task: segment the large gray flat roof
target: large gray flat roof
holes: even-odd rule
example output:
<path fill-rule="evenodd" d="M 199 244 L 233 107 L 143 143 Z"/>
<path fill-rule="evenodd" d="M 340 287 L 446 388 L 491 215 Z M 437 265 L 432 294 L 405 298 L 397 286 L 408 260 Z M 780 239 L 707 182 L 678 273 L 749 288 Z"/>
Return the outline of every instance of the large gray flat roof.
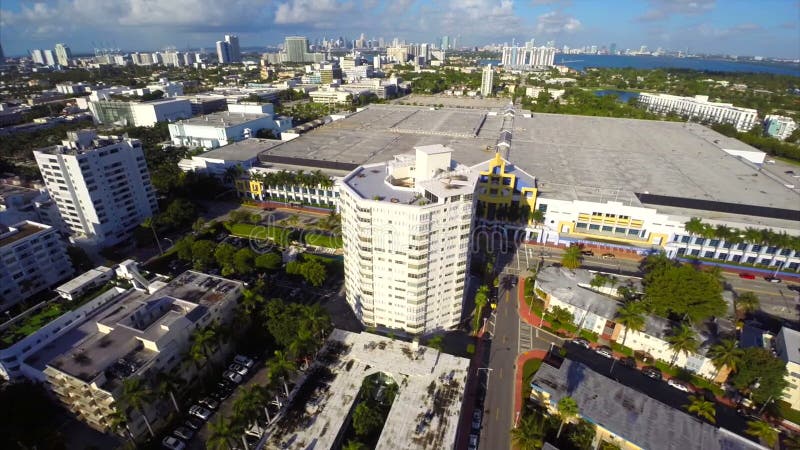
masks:
<path fill-rule="evenodd" d="M 570 200 L 597 200 L 593 195 L 599 189 L 610 194 L 604 196 L 605 202 L 615 196 L 627 203 L 641 205 L 632 193 L 638 193 L 795 210 L 800 209 L 800 194 L 785 186 L 781 179 L 755 166 L 727 153 L 722 148 L 758 152 L 753 148 L 697 124 L 550 114 L 534 114 L 530 117 L 516 114 L 510 161 L 538 179 L 541 195 L 547 198 Z M 371 105 L 362 111 L 311 131 L 266 151 L 265 155 L 323 160 L 357 165 L 390 160 L 393 155 L 410 152 L 415 146 L 441 144 L 454 149 L 453 159 L 469 166 L 491 159 L 503 122 L 503 115 L 488 115 L 489 110 L 444 108 L 436 110 L 423 107 L 392 105 Z M 712 212 L 662 205 L 657 208 L 666 214 L 695 215 L 710 219 L 741 221 L 745 216 L 723 211 Z M 797 228 L 797 223 L 790 220 L 755 217 L 756 224 L 777 227 Z"/>
<path fill-rule="evenodd" d="M 247 161 L 257 158 L 259 154 L 281 143 L 281 141 L 255 138 L 251 138 L 236 142 L 196 155 L 198 157 L 210 159 L 217 159 L 229 161 Z"/>
<path fill-rule="evenodd" d="M 271 116 L 267 114 L 257 114 L 223 111 L 215 112 L 178 121 L 187 125 L 217 127 L 223 126 L 228 127 L 236 126 Z"/>
<path fill-rule="evenodd" d="M 554 405 L 563 397 L 569 396 L 576 400 L 582 417 L 603 427 L 642 448 L 653 450 L 747 450 L 764 449 L 760 445 L 725 429 L 712 426 L 682 411 L 664 404 L 646 395 L 595 372 L 581 363 L 565 359 L 558 369 L 544 363 L 534 376 L 532 382 L 537 388 L 550 394 L 550 400 Z"/>

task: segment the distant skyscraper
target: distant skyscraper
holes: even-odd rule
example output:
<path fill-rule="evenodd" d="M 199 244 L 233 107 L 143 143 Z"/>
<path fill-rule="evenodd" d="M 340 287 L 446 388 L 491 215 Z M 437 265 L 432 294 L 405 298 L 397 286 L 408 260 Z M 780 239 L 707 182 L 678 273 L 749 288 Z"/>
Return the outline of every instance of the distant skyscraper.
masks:
<path fill-rule="evenodd" d="M 49 66 L 54 66 L 56 63 L 56 59 L 52 50 L 48 49 L 43 50 L 45 64 Z"/>
<path fill-rule="evenodd" d="M 69 47 L 62 43 L 55 44 L 55 53 L 58 64 L 62 66 L 68 66 L 72 57 L 71 52 Z"/>
<path fill-rule="evenodd" d="M 501 61 L 504 67 L 520 68 L 541 67 L 552 67 L 554 64 L 554 60 L 556 49 L 552 47 L 535 47 L 531 48 L 513 46 L 509 47 L 503 47 L 502 57 Z"/>
<path fill-rule="evenodd" d="M 41 64 L 43 65 L 45 64 L 43 52 L 41 49 L 33 49 L 31 52 L 31 56 L 33 63 L 37 64 Z"/>
<path fill-rule="evenodd" d="M 241 53 L 239 43 L 239 39 L 237 35 L 225 35 L 224 39 L 228 46 L 228 52 L 231 63 L 241 63 L 242 61 Z"/>
<path fill-rule="evenodd" d="M 443 36 L 441 39 L 441 49 L 446 50 L 450 48 L 450 43 L 449 36 Z"/>
<path fill-rule="evenodd" d="M 493 75 L 494 73 L 491 64 L 488 65 L 483 68 L 481 90 L 481 95 L 485 97 L 492 95 L 493 85 Z"/>
<path fill-rule="evenodd" d="M 219 64 L 228 64 L 231 62 L 230 53 L 230 47 L 228 43 L 224 41 L 216 41 L 216 50 Z"/>
<path fill-rule="evenodd" d="M 289 36 L 285 38 L 284 50 L 286 54 L 286 62 L 305 62 L 308 51 L 308 43 L 307 38 L 299 36 Z"/>
<path fill-rule="evenodd" d="M 617 44 L 615 43 L 611 43 L 610 48 L 610 54 L 616 54 L 617 50 Z"/>
<path fill-rule="evenodd" d="M 0 42 L 0 62 L 4 61 L 5 58 L 2 47 L 2 45 Z"/>

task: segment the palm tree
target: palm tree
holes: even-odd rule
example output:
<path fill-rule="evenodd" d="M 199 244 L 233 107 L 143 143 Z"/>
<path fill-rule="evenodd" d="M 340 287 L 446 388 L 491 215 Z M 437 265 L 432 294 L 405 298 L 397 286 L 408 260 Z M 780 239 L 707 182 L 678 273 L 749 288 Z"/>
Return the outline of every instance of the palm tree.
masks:
<path fill-rule="evenodd" d="M 642 307 L 639 303 L 633 302 L 629 302 L 622 305 L 617 311 L 615 322 L 625 327 L 625 330 L 623 335 L 622 346 L 624 347 L 629 330 L 640 331 L 644 330 L 645 326 L 645 317 L 643 313 Z"/>
<path fill-rule="evenodd" d="M 322 342 L 324 342 L 325 335 L 328 333 L 331 327 L 331 320 L 328 312 L 318 304 L 314 304 L 304 308 L 305 322 L 309 327 L 314 335 Z"/>
<path fill-rule="evenodd" d="M 739 348 L 736 341 L 732 339 L 725 339 L 710 348 L 707 355 L 717 369 L 717 371 L 713 378 L 716 379 L 721 371 L 723 367 L 727 367 L 730 372 L 736 371 L 738 363 L 741 361 L 743 354 L 743 350 Z"/>
<path fill-rule="evenodd" d="M 774 446 L 778 438 L 778 431 L 767 423 L 759 420 L 747 421 L 747 428 L 746 433 L 763 441 L 771 448 Z"/>
<path fill-rule="evenodd" d="M 517 449 L 522 450 L 537 450 L 542 447 L 545 437 L 544 422 L 540 415 L 533 413 L 522 418 L 518 426 L 511 430 L 511 434 L 512 440 Z"/>
<path fill-rule="evenodd" d="M 579 246 L 575 245 L 570 245 L 566 250 L 562 256 L 561 262 L 563 266 L 569 269 L 575 269 L 580 267 L 582 258 L 581 250 Z"/>
<path fill-rule="evenodd" d="M 264 406 L 267 403 L 262 388 L 259 386 L 253 386 L 242 391 L 235 401 L 233 406 L 235 414 L 240 417 L 245 418 L 253 416 L 259 413 L 263 407 L 268 423 L 270 418 L 268 411 Z"/>
<path fill-rule="evenodd" d="M 294 358 L 302 358 L 307 362 L 307 357 L 310 352 L 315 351 L 316 343 L 313 335 L 313 331 L 307 327 L 302 327 L 297 330 L 297 334 L 287 348 L 289 354 Z"/>
<path fill-rule="evenodd" d="M 161 371 L 156 376 L 156 391 L 162 395 L 169 395 L 174 408 L 179 414 L 180 409 L 175 397 L 174 393 L 184 381 L 182 378 L 173 375 L 167 372 Z"/>
<path fill-rule="evenodd" d="M 715 423 L 716 408 L 714 403 L 706 400 L 700 396 L 690 395 L 689 398 L 690 403 L 683 406 L 689 413 L 694 414 L 703 419 L 704 419 L 713 424 Z"/>
<path fill-rule="evenodd" d="M 117 408 L 114 412 L 107 416 L 109 423 L 109 429 L 117 434 L 124 434 L 127 438 L 132 448 L 136 448 L 136 443 L 134 438 L 128 427 L 127 419 L 124 413 Z"/>
<path fill-rule="evenodd" d="M 689 221 L 685 222 L 684 227 L 685 231 L 691 234 L 697 234 L 697 235 L 701 234 L 704 228 L 704 224 L 702 222 L 701 218 L 696 217 L 692 217 Z"/>
<path fill-rule="evenodd" d="M 341 449 L 344 450 L 368 450 L 368 447 L 364 444 L 358 441 L 353 440 L 349 440 L 346 445 Z"/>
<path fill-rule="evenodd" d="M 242 292 L 242 296 L 239 305 L 245 313 L 247 317 L 251 317 L 252 314 L 256 312 L 264 305 L 265 301 L 264 297 L 255 289 L 244 289 Z"/>
<path fill-rule="evenodd" d="M 564 424 L 569 421 L 573 418 L 579 416 L 579 409 L 576 401 L 571 397 L 567 396 L 560 399 L 557 404 L 557 408 L 561 421 L 557 434 L 557 439 L 559 438 L 563 428 Z"/>
<path fill-rule="evenodd" d="M 145 412 L 145 408 L 155 399 L 155 393 L 138 377 L 131 377 L 123 381 L 122 390 L 119 401 L 123 407 L 123 410 L 130 407 L 136 410 L 142 415 L 151 437 L 154 437 L 154 432 Z"/>
<path fill-rule="evenodd" d="M 192 228 L 195 233 L 200 233 L 204 228 L 206 224 L 206 220 L 201 217 L 195 220 L 192 225 Z"/>
<path fill-rule="evenodd" d="M 218 338 L 215 331 L 212 327 L 208 327 L 196 330 L 192 335 L 192 339 L 193 343 L 191 348 L 193 352 L 198 351 L 204 355 L 209 361 L 211 358 L 211 353 L 217 342 Z"/>
<path fill-rule="evenodd" d="M 694 331 L 687 324 L 681 324 L 678 326 L 673 328 L 671 333 L 666 339 L 669 345 L 670 349 L 675 351 L 669 366 L 673 366 L 677 360 L 680 353 L 685 353 L 688 357 L 688 353 L 696 351 L 698 344 Z"/>
<path fill-rule="evenodd" d="M 215 422 L 209 422 L 210 435 L 207 441 L 207 447 L 211 450 L 230 450 L 232 447 L 231 443 L 235 441 L 240 433 L 233 421 L 227 420 L 220 413 Z"/>
<path fill-rule="evenodd" d="M 267 362 L 269 377 L 270 379 L 281 378 L 283 383 L 287 398 L 289 395 L 288 385 L 286 380 L 288 376 L 296 370 L 297 370 L 296 364 L 288 358 L 284 352 L 276 350 L 272 359 Z"/>
<path fill-rule="evenodd" d="M 760 306 L 760 301 L 756 294 L 748 291 L 749 292 L 743 292 L 736 297 L 735 302 L 735 309 L 738 316 L 739 313 L 743 317 L 758 310 Z"/>
<path fill-rule="evenodd" d="M 158 248 L 159 250 L 159 254 L 163 255 L 164 252 L 161 246 L 160 241 L 157 235 L 156 228 L 156 223 L 152 217 L 148 217 L 141 223 L 141 227 L 150 229 L 152 232 Z"/>

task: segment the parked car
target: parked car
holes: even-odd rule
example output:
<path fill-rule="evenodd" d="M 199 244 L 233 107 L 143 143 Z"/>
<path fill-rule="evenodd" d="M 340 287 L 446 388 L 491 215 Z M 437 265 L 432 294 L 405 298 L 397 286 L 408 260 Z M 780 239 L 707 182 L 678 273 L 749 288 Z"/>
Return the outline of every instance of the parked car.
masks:
<path fill-rule="evenodd" d="M 162 441 L 162 446 L 170 450 L 183 450 L 186 446 L 184 442 L 173 436 L 166 436 Z"/>
<path fill-rule="evenodd" d="M 204 421 L 207 421 L 213 413 L 212 411 L 201 405 L 197 404 L 190 408 L 189 413 L 190 414 Z"/>
<path fill-rule="evenodd" d="M 594 256 L 594 255 L 593 251 L 589 250 L 584 250 L 580 253 L 584 256 Z"/>
<path fill-rule="evenodd" d="M 255 362 L 253 359 L 242 355 L 236 355 L 233 360 L 234 363 L 238 364 L 247 368 L 247 369 L 251 369 L 254 366 Z"/>
<path fill-rule="evenodd" d="M 791 285 L 787 285 L 787 288 L 792 291 L 800 292 L 800 285 L 795 285 L 789 284 Z"/>
<path fill-rule="evenodd" d="M 223 373 L 223 378 L 237 384 L 240 384 L 243 380 L 242 376 L 235 372 L 228 370 Z"/>
<path fill-rule="evenodd" d="M 248 371 L 248 368 L 244 366 L 234 363 L 235 364 L 231 364 L 228 368 L 230 372 L 231 371 L 243 376 L 247 375 Z"/>
<path fill-rule="evenodd" d="M 177 428 L 173 431 L 173 435 L 181 439 L 188 441 L 194 436 L 195 432 L 193 429 L 185 426 L 182 426 Z"/>
<path fill-rule="evenodd" d="M 583 338 L 577 338 L 572 340 L 573 343 L 588 349 L 590 348 L 590 342 L 587 340 Z"/>
<path fill-rule="evenodd" d="M 481 424 L 482 415 L 482 411 L 480 409 L 476 409 L 473 413 L 473 417 L 472 426 L 473 430 L 480 430 Z"/>
<path fill-rule="evenodd" d="M 679 380 L 671 379 L 669 379 L 666 383 L 676 389 L 689 393 L 691 390 L 688 385 Z"/>
<path fill-rule="evenodd" d="M 220 404 L 220 402 L 216 399 L 212 397 L 206 397 L 198 401 L 198 403 L 207 407 L 212 410 L 217 410 Z"/>
<path fill-rule="evenodd" d="M 197 430 L 201 428 L 203 424 L 203 421 L 196 417 L 190 416 L 184 421 L 184 425 L 189 428 L 196 431 Z"/>
<path fill-rule="evenodd" d="M 781 279 L 773 276 L 767 276 L 763 278 L 765 279 L 765 280 L 772 283 L 781 283 Z"/>
<path fill-rule="evenodd" d="M 747 279 L 753 279 L 757 278 L 753 274 L 745 272 L 741 272 L 738 274 L 740 278 Z"/>
<path fill-rule="evenodd" d="M 662 380 L 663 378 L 661 371 L 657 368 L 653 367 L 646 367 L 642 369 L 642 373 L 648 377 L 649 377 L 656 380 Z"/>
<path fill-rule="evenodd" d="M 612 253 L 605 253 L 601 255 L 602 259 L 611 259 L 615 258 L 615 255 Z"/>
<path fill-rule="evenodd" d="M 478 435 L 474 434 L 471 434 L 469 438 L 469 450 L 477 450 L 478 446 Z"/>
<path fill-rule="evenodd" d="M 596 353 L 607 358 L 613 358 L 613 353 L 612 349 L 606 346 L 600 346 L 595 349 Z"/>
<path fill-rule="evenodd" d="M 635 368 L 637 367 L 636 362 L 636 361 L 633 357 L 627 356 L 619 359 L 619 364 L 620 364 L 626 367 Z"/>

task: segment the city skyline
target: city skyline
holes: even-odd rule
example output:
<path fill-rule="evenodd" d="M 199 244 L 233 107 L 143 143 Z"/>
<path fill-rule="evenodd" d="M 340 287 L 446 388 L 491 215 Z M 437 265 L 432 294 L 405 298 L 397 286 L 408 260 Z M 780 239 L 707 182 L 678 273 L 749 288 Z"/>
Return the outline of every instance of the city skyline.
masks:
<path fill-rule="evenodd" d="M 715 0 L 676 1 L 656 0 L 615 0 L 612 5 L 581 1 L 555 0 L 487 0 L 451 1 L 447 4 L 418 0 L 387 1 L 367 0 L 359 4 L 334 0 L 289 0 L 265 6 L 252 0 L 241 0 L 224 5 L 212 2 L 182 6 L 173 2 L 163 5 L 131 0 L 125 4 L 73 1 L 28 3 L 21 0 L 7 0 L 0 11 L 0 40 L 7 56 L 20 56 L 35 48 L 52 48 L 56 42 L 65 42 L 76 53 L 90 53 L 99 41 L 125 50 L 197 47 L 212 48 L 222 34 L 239 34 L 243 48 L 275 45 L 288 35 L 305 35 L 312 39 L 344 37 L 353 40 L 363 32 L 368 39 L 382 37 L 389 42 L 395 37 L 415 42 L 439 42 L 442 35 L 459 36 L 458 45 L 471 46 L 535 39 L 542 43 L 552 40 L 559 46 L 609 45 L 616 43 L 618 49 L 648 47 L 690 51 L 694 53 L 743 55 L 797 59 L 800 55 L 800 48 L 797 44 L 798 22 L 796 18 L 800 4 L 795 0 L 768 0 L 764 8 L 750 8 L 747 2 L 722 3 Z"/>

